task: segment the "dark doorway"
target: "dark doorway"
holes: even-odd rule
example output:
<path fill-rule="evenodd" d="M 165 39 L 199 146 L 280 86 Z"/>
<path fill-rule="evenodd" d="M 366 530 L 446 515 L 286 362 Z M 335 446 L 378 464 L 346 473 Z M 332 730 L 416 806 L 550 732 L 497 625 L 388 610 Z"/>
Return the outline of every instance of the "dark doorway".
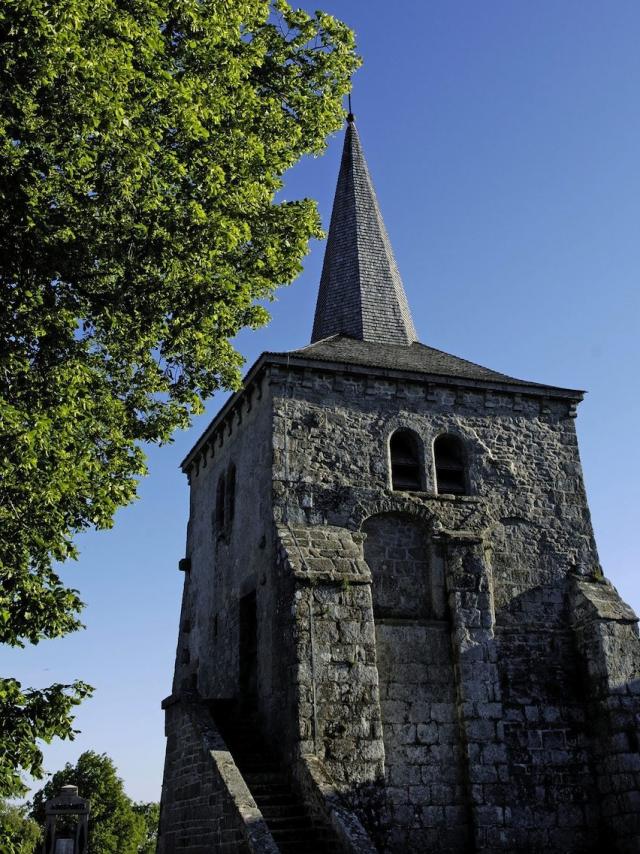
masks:
<path fill-rule="evenodd" d="M 254 591 L 240 599 L 239 618 L 239 667 L 240 699 L 242 707 L 246 710 L 255 710 L 257 706 L 257 624 L 256 593 Z"/>

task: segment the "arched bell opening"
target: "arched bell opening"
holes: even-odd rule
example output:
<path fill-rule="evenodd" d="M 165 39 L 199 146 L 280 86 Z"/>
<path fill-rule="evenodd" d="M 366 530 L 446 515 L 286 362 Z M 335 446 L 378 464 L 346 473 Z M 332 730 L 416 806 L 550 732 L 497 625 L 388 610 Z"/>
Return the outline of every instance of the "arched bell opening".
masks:
<path fill-rule="evenodd" d="M 468 494 L 467 468 L 465 448 L 461 440 L 456 436 L 449 434 L 443 434 L 436 438 L 433 446 L 436 477 L 436 490 L 438 494 L 444 494 L 463 495 Z"/>
<path fill-rule="evenodd" d="M 391 471 L 391 481 L 392 489 L 396 491 L 419 491 L 423 489 L 422 465 L 417 436 L 413 431 L 406 429 L 398 429 L 391 435 L 389 444 Z"/>

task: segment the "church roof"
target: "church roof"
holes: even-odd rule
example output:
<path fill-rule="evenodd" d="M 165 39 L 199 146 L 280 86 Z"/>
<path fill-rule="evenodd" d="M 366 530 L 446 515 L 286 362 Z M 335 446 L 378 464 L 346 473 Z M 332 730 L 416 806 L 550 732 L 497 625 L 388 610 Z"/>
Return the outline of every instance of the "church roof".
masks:
<path fill-rule="evenodd" d="M 376 369 L 409 372 L 437 377 L 495 383 L 512 386 L 520 386 L 538 390 L 551 390 L 569 395 L 582 395 L 581 391 L 561 388 L 518 379 L 425 345 L 416 341 L 407 346 L 386 343 L 363 341 L 340 335 L 335 335 L 290 352 L 289 356 L 318 361 L 354 365 Z M 288 355 L 284 353 L 267 355 Z"/>
<path fill-rule="evenodd" d="M 312 343 L 339 333 L 364 341 L 401 345 L 409 345 L 417 339 L 406 296 L 352 115 L 350 115 L 345 136 L 341 164 L 334 201 L 313 327 Z"/>

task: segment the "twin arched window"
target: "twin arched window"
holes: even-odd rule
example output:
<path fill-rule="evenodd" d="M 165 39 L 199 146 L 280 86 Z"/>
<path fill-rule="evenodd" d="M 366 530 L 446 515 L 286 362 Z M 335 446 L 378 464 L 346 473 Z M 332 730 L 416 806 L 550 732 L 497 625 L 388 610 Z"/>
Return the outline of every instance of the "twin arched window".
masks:
<path fill-rule="evenodd" d="M 422 467 L 417 437 L 411 430 L 401 429 L 394 432 L 390 439 L 390 452 L 392 489 L 398 491 L 420 491 L 423 487 Z M 458 438 L 450 434 L 443 434 L 436 439 L 433 446 L 435 467 L 436 493 L 441 494 L 467 494 L 466 464 L 464 446 Z"/>

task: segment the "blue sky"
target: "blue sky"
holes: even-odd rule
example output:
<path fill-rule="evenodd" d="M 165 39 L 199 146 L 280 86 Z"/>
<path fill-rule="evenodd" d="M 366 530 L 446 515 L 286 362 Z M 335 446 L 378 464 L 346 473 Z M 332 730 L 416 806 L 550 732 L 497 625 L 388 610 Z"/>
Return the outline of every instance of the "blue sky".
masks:
<path fill-rule="evenodd" d="M 421 341 L 517 377 L 590 391 L 579 410 L 578 429 L 587 488 L 604 571 L 628 601 L 640 611 L 640 572 L 635 535 L 638 522 L 639 335 L 640 215 L 640 4 L 632 0 L 605 3 L 588 0 L 539 0 L 535 3 L 473 0 L 383 3 L 379 0 L 316 1 L 355 29 L 364 64 L 354 80 L 353 109 Z M 178 463 L 226 397 L 219 394 L 189 431 L 176 436 L 174 445 L 149 451 L 150 475 L 141 485 L 139 502 L 119 513 L 113 530 L 80 538 L 81 560 L 63 571 L 68 583 L 79 588 L 86 603 L 84 632 L 24 651 L 2 652 L 4 669 L 33 687 L 80 677 L 96 686 L 96 696 L 81 707 L 76 724 L 83 731 L 74 743 L 57 743 L 45 751 L 50 772 L 89 748 L 110 754 L 133 798 L 159 799 L 164 751 L 161 699 L 170 692 L 182 583 L 176 564 L 183 553 L 189 494 Z M 269 328 L 239 336 L 237 345 L 249 364 L 264 350 L 288 350 L 308 343 L 324 246 L 314 241 L 302 275 L 290 288 L 280 290 Z M 284 198 L 315 197 L 327 227 L 343 136 L 338 134 L 322 158 L 304 160 L 287 177 Z"/>

